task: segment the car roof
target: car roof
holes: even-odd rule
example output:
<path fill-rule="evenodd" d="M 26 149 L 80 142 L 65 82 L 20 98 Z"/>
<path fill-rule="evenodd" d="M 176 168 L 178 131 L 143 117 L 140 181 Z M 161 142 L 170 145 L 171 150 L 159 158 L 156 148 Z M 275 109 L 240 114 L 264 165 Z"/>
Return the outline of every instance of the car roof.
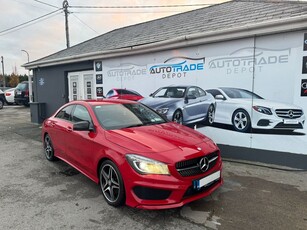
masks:
<path fill-rule="evenodd" d="M 111 104 L 137 104 L 137 102 L 129 100 L 115 99 L 93 99 L 89 100 L 80 100 L 72 101 L 68 104 L 88 104 L 92 106 L 102 105 Z"/>

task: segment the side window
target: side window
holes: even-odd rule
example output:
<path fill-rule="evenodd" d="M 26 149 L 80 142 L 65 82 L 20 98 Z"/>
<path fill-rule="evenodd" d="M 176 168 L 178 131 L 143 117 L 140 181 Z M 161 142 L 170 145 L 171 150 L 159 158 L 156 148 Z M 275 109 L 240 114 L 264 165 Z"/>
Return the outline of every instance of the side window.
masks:
<path fill-rule="evenodd" d="M 69 105 L 71 106 L 68 106 L 64 108 L 60 111 L 57 113 L 55 117 L 61 119 L 68 120 L 66 121 L 71 121 L 71 113 L 73 109 L 74 105 Z"/>
<path fill-rule="evenodd" d="M 194 87 L 190 87 L 188 91 L 188 94 L 186 95 L 191 96 L 195 96 L 197 99 L 199 97 L 199 93 L 197 89 Z"/>
<path fill-rule="evenodd" d="M 202 97 L 202 96 L 206 96 L 206 92 L 200 88 L 197 88 L 198 92 L 199 92 L 199 96 Z"/>
<path fill-rule="evenodd" d="M 88 114 L 88 110 L 85 107 L 80 105 L 76 105 L 75 109 L 72 116 L 72 120 L 75 124 L 75 122 L 85 121 L 89 121 L 90 123 L 92 122 L 89 112 Z"/>
<path fill-rule="evenodd" d="M 206 91 L 214 96 L 212 97 L 215 97 L 220 94 L 222 94 L 217 90 L 211 89 L 213 90 L 208 90 Z"/>

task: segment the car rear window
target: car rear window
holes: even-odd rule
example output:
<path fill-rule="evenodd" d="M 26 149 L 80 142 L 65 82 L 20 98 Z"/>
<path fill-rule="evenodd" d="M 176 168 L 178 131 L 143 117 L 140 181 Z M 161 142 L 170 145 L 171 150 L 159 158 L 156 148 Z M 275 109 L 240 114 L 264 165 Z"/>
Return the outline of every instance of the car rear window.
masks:
<path fill-rule="evenodd" d="M 19 83 L 16 88 L 16 89 L 21 90 L 27 90 L 28 88 L 28 83 Z"/>

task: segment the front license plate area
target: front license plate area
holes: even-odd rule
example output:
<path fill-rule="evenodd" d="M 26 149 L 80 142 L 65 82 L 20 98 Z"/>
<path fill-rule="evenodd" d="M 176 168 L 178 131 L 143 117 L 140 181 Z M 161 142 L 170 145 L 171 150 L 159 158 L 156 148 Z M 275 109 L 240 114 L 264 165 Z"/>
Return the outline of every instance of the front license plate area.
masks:
<path fill-rule="evenodd" d="M 284 124 L 298 124 L 298 121 L 296 120 L 284 120 Z"/>
<path fill-rule="evenodd" d="M 196 189 L 200 189 L 200 188 L 208 186 L 208 185 L 217 180 L 220 179 L 221 175 L 221 173 L 222 172 L 218 171 L 214 173 L 209 175 L 209 176 L 203 178 L 198 180 L 194 180 L 193 183 L 193 188 Z"/>

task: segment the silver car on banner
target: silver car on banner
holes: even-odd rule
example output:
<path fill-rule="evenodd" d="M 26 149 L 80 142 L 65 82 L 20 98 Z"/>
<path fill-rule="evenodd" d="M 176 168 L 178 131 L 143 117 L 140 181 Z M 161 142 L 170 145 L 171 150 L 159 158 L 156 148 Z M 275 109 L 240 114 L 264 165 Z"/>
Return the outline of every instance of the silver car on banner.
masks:
<path fill-rule="evenodd" d="M 215 100 L 213 96 L 204 90 L 197 86 L 186 85 L 184 86 L 172 86 L 162 87 L 150 95 L 150 97 L 140 100 L 140 102 L 155 110 L 161 114 L 167 117 L 168 120 L 176 122 L 182 124 L 188 124 L 201 121 L 210 126 L 214 122 L 215 110 Z"/>
<path fill-rule="evenodd" d="M 206 91 L 214 96 L 216 100 L 216 110 L 214 122 L 222 124 L 232 125 L 235 130 L 241 132 L 249 132 L 252 128 L 259 129 L 268 130 L 272 129 L 277 130 L 288 130 L 292 131 L 296 129 L 304 129 L 305 116 L 303 110 L 299 107 L 292 104 L 288 104 L 284 103 L 267 100 L 254 93 L 244 89 L 225 87 L 219 87 L 221 88 L 207 89 Z"/>

